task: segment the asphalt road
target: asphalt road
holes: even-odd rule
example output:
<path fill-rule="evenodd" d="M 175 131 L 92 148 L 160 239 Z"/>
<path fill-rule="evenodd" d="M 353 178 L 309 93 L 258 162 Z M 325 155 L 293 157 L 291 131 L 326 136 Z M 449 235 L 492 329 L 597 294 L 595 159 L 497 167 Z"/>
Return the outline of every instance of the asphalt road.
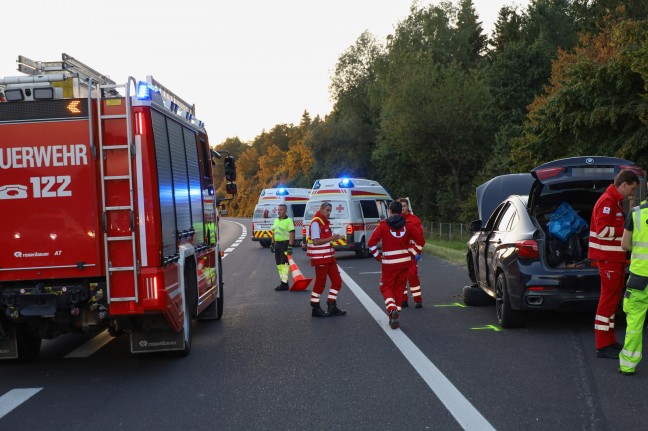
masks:
<path fill-rule="evenodd" d="M 0 431 L 9 430 L 267 430 L 377 430 L 396 428 L 406 430 L 488 430 L 600 430 L 647 429 L 648 364 L 641 363 L 635 377 L 617 375 L 617 361 L 595 358 L 592 314 L 532 314 L 525 329 L 503 330 L 496 323 L 494 307 L 463 307 L 460 290 L 468 281 L 465 269 L 425 255 L 420 265 L 425 308 L 403 310 L 400 330 L 389 329 L 379 289 L 380 265 L 372 259 L 356 259 L 352 253 L 338 253 L 338 263 L 346 280 L 337 302 L 349 315 L 322 319 L 310 317 L 309 292 L 274 292 L 278 279 L 272 253 L 250 239 L 250 220 L 226 218 L 221 223 L 221 241 L 227 254 L 222 263 L 225 274 L 225 311 L 221 321 L 195 322 L 192 353 L 184 359 L 165 354 L 131 355 L 127 336 L 115 338 L 67 335 L 43 343 L 40 360 L 30 363 L 0 362 Z M 315 277 L 303 250 L 296 250 L 295 260 L 306 277 Z M 622 341 L 625 326 L 622 320 L 616 332 Z"/>

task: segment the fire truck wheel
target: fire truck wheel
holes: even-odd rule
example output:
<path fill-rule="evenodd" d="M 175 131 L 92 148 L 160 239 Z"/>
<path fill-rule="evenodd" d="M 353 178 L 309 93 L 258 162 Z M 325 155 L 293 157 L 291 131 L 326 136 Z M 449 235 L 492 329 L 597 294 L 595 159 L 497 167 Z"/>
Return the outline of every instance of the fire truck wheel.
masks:
<path fill-rule="evenodd" d="M 184 343 L 184 349 L 180 351 L 181 356 L 188 356 L 191 350 L 192 338 L 192 320 L 191 315 L 192 313 L 189 296 L 189 292 L 185 291 L 184 310 L 184 323 L 183 327 Z"/>
<path fill-rule="evenodd" d="M 220 320 L 222 316 L 224 308 L 224 285 L 222 267 L 222 261 L 220 255 L 218 257 L 218 275 L 219 295 L 216 301 L 217 305 L 217 313 L 216 320 Z"/>
<path fill-rule="evenodd" d="M 16 331 L 18 355 L 18 361 L 31 361 L 37 359 L 39 355 L 41 344 L 41 338 L 35 330 L 25 325 L 16 326 Z"/>

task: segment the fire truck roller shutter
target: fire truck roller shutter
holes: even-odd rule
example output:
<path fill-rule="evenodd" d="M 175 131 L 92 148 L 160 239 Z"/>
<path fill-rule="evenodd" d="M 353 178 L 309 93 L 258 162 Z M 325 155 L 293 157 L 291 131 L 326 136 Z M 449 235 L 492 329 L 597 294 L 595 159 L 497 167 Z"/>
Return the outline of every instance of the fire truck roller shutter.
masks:
<path fill-rule="evenodd" d="M 180 124 L 167 118 L 167 124 L 172 165 L 173 183 L 173 194 L 175 202 L 176 220 L 176 228 L 177 232 L 183 232 L 188 231 L 192 228 L 191 217 L 191 211 L 189 197 L 189 187 L 187 165 L 182 128 Z"/>
<path fill-rule="evenodd" d="M 173 185 L 171 165 L 171 158 L 169 150 L 166 121 L 166 117 L 157 111 L 151 110 L 152 121 L 155 144 L 156 162 L 158 174 L 158 182 L 160 206 L 160 212 L 162 235 L 162 252 L 163 256 L 170 256 L 176 253 L 176 234 L 175 229 L 176 225 L 173 194 Z"/>
<path fill-rule="evenodd" d="M 205 243 L 204 232 L 204 215 L 203 211 L 199 165 L 197 139 L 196 134 L 188 128 L 183 128 L 184 136 L 185 150 L 187 158 L 188 173 L 189 179 L 189 192 L 192 220 L 196 243 Z"/>

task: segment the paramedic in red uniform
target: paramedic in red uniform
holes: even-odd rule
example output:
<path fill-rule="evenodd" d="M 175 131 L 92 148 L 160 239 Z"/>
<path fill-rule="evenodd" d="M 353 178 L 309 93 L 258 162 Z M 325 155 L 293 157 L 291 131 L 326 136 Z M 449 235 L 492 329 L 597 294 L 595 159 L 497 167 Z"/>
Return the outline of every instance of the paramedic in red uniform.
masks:
<path fill-rule="evenodd" d="M 382 274 L 380 284 L 380 289 L 384 299 L 387 313 L 389 317 L 389 324 L 392 329 L 397 329 L 399 325 L 399 312 L 401 308 L 398 301 L 402 299 L 402 293 L 406 285 L 408 272 L 412 261 L 419 252 L 419 248 L 411 244 L 420 245 L 423 241 L 422 232 L 410 221 L 401 215 L 403 205 L 398 201 L 392 201 L 389 206 L 389 217 L 385 220 L 381 221 L 367 243 L 370 251 L 374 257 L 382 263 Z M 378 249 L 377 244 L 382 241 L 382 252 Z"/>
<path fill-rule="evenodd" d="M 416 308 L 422 308 L 422 295 L 420 281 L 418 274 L 418 263 L 421 257 L 421 252 L 425 242 L 424 238 L 423 241 L 420 245 L 416 244 L 413 244 L 417 249 L 418 254 L 416 256 L 411 262 L 407 277 L 410 289 Z M 405 220 L 412 222 L 422 233 L 423 231 L 422 223 L 419 218 L 410 211 L 409 204 L 409 200 L 406 198 L 401 198 L 397 200 L 402 204 L 402 215 L 407 219 Z M 403 294 L 402 307 L 408 307 L 408 297 L 407 286 L 406 284 Z"/>
<path fill-rule="evenodd" d="M 336 299 L 342 285 L 342 281 L 335 258 L 335 250 L 331 244 L 343 237 L 337 234 L 332 234 L 329 218 L 332 208 L 331 202 L 323 202 L 311 221 L 309 228 L 307 254 L 311 259 L 311 265 L 315 267 L 316 277 L 310 300 L 313 317 L 345 316 L 346 311 L 338 309 Z M 327 276 L 331 279 L 331 283 L 327 300 L 327 312 L 320 307 L 320 297 L 325 288 Z"/>
<path fill-rule="evenodd" d="M 615 321 L 615 313 L 620 301 L 625 281 L 626 259 L 626 253 L 621 246 L 621 240 L 625 218 L 622 205 L 623 199 L 634 194 L 639 182 L 637 174 L 630 170 L 622 170 L 617 175 L 613 184 L 609 186 L 596 203 L 591 217 L 588 258 L 597 262 L 601 279 L 601 292 L 594 323 L 597 357 L 604 358 L 618 359 L 622 346 L 617 342 L 614 329 Z"/>

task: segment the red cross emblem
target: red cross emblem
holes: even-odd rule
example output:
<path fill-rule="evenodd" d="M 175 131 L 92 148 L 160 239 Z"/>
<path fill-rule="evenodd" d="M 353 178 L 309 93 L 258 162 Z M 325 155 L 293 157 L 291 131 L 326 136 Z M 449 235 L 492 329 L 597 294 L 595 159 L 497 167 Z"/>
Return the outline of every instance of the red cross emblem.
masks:
<path fill-rule="evenodd" d="M 336 208 L 337 212 L 341 213 L 344 209 L 344 205 L 343 207 L 340 203 L 337 208 L 336 206 Z"/>

